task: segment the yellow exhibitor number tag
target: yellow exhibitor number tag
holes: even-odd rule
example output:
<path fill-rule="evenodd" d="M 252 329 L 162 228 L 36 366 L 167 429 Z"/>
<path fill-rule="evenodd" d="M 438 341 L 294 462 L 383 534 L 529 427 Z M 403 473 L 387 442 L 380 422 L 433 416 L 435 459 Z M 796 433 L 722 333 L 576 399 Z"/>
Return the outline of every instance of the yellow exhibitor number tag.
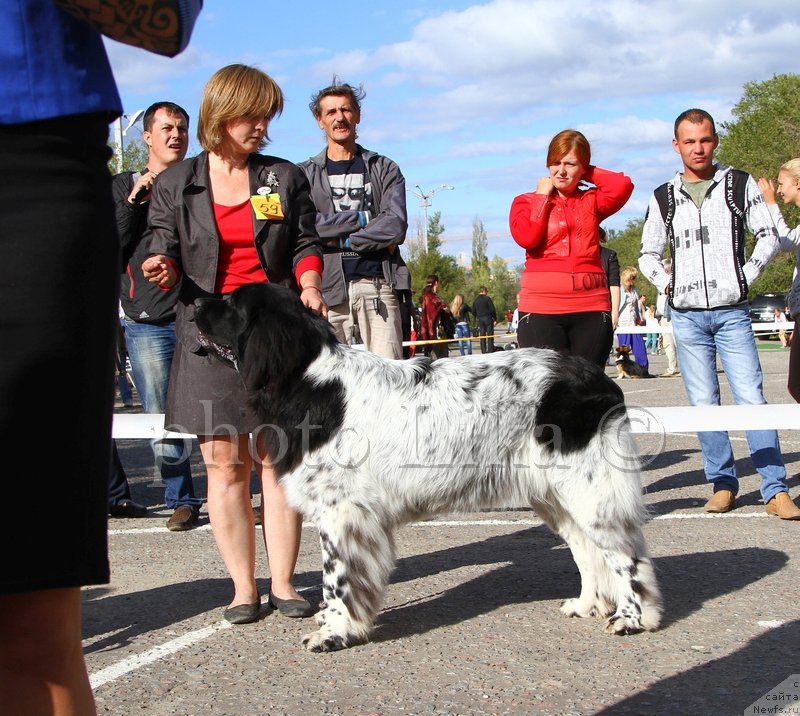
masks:
<path fill-rule="evenodd" d="M 257 219 L 264 220 L 284 219 L 279 193 L 265 195 L 255 195 L 251 196 L 251 203 Z"/>

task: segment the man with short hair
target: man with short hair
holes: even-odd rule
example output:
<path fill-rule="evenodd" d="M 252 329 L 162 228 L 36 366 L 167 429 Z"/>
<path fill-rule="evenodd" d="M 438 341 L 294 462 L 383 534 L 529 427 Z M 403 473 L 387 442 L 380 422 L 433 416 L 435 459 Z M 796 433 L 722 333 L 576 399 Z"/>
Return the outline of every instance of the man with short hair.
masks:
<path fill-rule="evenodd" d="M 755 180 L 748 173 L 714 163 L 713 154 L 719 142 L 712 116 L 702 109 L 690 109 L 677 116 L 674 127 L 673 149 L 681 156 L 684 170 L 654 192 L 646 213 L 639 264 L 644 275 L 660 290 L 667 293 L 676 345 L 686 392 L 691 405 L 720 405 L 720 386 L 715 366 L 718 354 L 737 404 L 764 404 L 762 372 L 748 311 L 747 291 L 779 248 L 778 232 Z M 789 496 L 777 430 L 746 430 L 751 457 L 761 477 L 761 494 L 768 514 L 787 520 L 800 520 L 800 511 Z M 707 480 L 713 484 L 714 493 L 704 510 L 717 513 L 733 510 L 739 485 L 730 440 L 726 431 L 698 432 Z M 757 244 L 748 260 L 745 255 L 745 228 L 754 234 Z M 666 272 L 662 261 L 667 242 L 674 262 L 671 275 Z"/>
<path fill-rule="evenodd" d="M 152 104 L 145 112 L 143 118 L 143 139 L 148 148 L 147 167 L 141 171 L 125 171 L 113 177 L 112 185 L 122 257 L 121 300 L 126 345 L 136 388 L 145 413 L 164 413 L 171 365 L 175 347 L 175 305 L 178 291 L 163 291 L 143 277 L 141 266 L 149 253 L 149 241 L 143 240 L 147 226 L 149 199 L 155 178 L 159 173 L 183 160 L 188 150 L 189 117 L 185 110 L 175 103 L 162 101 Z M 197 525 L 202 499 L 195 497 L 190 463 L 191 443 L 183 439 L 170 438 L 152 441 L 155 463 L 165 487 L 165 503 L 173 512 L 166 525 L 170 531 L 186 531 Z"/>
<path fill-rule="evenodd" d="M 339 340 L 348 344 L 357 332 L 368 351 L 393 359 L 402 358 L 401 300 L 410 300 L 410 275 L 398 246 L 404 242 L 407 229 L 405 180 L 397 164 L 390 159 L 358 145 L 356 129 L 361 119 L 361 100 L 366 96 L 362 88 L 343 83 L 334 76 L 332 84 L 314 95 L 309 106 L 326 138 L 326 147 L 317 155 L 300 163 L 310 182 L 312 199 L 317 209 L 316 227 L 324 250 L 323 297 L 329 308 L 328 318 Z"/>
<path fill-rule="evenodd" d="M 479 295 L 474 299 L 473 306 L 473 310 L 476 316 L 478 332 L 480 339 L 480 346 L 482 354 L 490 353 L 494 352 L 494 330 L 497 320 L 497 315 L 495 306 L 491 298 L 488 294 L 488 288 L 482 285 L 479 289 Z"/>

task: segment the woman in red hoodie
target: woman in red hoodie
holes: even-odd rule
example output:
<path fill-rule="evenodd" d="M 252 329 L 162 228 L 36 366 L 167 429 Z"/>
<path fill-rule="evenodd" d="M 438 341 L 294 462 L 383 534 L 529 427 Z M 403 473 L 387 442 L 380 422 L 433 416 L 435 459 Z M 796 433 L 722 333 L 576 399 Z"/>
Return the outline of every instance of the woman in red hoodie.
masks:
<path fill-rule="evenodd" d="M 629 177 L 591 165 L 591 148 L 585 136 L 577 131 L 568 129 L 560 132 L 550 141 L 547 157 L 548 176 L 540 178 L 535 191 L 517 196 L 512 203 L 510 213 L 510 230 L 515 241 L 527 251 L 519 298 L 518 342 L 520 347 L 542 347 L 584 357 L 601 366 L 605 366 L 613 341 L 614 326 L 612 322 L 609 289 L 600 256 L 600 223 L 623 207 L 633 192 L 633 184 Z"/>

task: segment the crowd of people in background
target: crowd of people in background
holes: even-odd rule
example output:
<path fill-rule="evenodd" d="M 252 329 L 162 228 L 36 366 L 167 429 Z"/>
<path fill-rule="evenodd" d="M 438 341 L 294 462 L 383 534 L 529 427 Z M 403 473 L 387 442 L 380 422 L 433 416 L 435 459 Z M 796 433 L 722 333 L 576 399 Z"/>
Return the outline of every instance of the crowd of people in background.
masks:
<path fill-rule="evenodd" d="M 174 35 L 152 36 L 114 2 L 107 20 L 33 0 L 37 10 L 3 25 L 5 43 L 30 73 L 10 74 L 0 135 L 6 170 L 15 177 L 0 193 L 6 241 L 0 264 L 7 273 L 0 325 L 6 353 L 0 380 L 5 395 L 2 422 L 6 439 L 29 454 L 37 454 L 36 409 L 50 399 L 42 373 L 59 371 L 71 377 L 61 386 L 79 424 L 50 435 L 50 450 L 73 458 L 41 476 L 40 490 L 61 497 L 40 507 L 47 535 L 22 547 L 11 521 L 0 528 L 9 545 L 0 590 L 0 699 L 10 713 L 39 713 L 45 700 L 56 713 L 95 711 L 80 642 L 80 585 L 108 583 L 107 517 L 140 515 L 128 494 L 109 504 L 109 484 L 124 477 L 110 431 L 119 321 L 120 271 L 123 267 L 122 317 L 135 387 L 146 412 L 165 412 L 167 425 L 196 436 L 207 475 L 207 506 L 215 540 L 234 588 L 223 618 L 236 625 L 258 620 L 263 598 L 256 583 L 256 545 L 250 481 L 254 469 L 262 488 L 262 534 L 272 576 L 267 603 L 288 618 L 307 617 L 317 610 L 292 585 L 302 525 L 270 468 L 270 444 L 258 428 L 237 373 L 207 353 L 193 320 L 195 298 L 224 295 L 251 281 L 269 281 L 290 287 L 309 310 L 327 317 L 338 338 L 390 359 L 400 359 L 414 327 L 431 361 L 450 356 L 451 342 L 467 360 L 472 353 L 472 314 L 482 354 L 494 352 L 498 311 L 485 285 L 469 303 L 461 292 L 447 305 L 436 273 L 427 276 L 417 312 L 411 305 L 411 276 L 400 252 L 407 230 L 405 179 L 396 162 L 355 142 L 364 91 L 337 79 L 313 96 L 309 108 L 324 136 L 324 149 L 300 164 L 264 153 L 270 124 L 283 110 L 284 94 L 272 77 L 249 65 L 231 64 L 213 73 L 204 90 L 197 121 L 201 153 L 187 161 L 189 114 L 171 102 L 153 103 L 143 119 L 148 165 L 108 180 L 108 121 L 123 111 L 100 33 L 170 56 L 185 48 L 202 3 L 177 0 L 161 10 L 173 14 Z M 713 161 L 719 138 L 711 114 L 691 108 L 675 120 L 673 143 L 683 168 L 652 193 L 644 225 L 639 266 L 622 268 L 603 242 L 601 223 L 624 207 L 634 188 L 628 175 L 592 165 L 590 144 L 582 133 L 568 128 L 552 137 L 545 160 L 547 173 L 510 203 L 509 230 L 526 257 L 512 320 L 519 347 L 551 348 L 605 366 L 614 340 L 631 346 L 638 362 L 649 365 L 645 332 L 625 329 L 662 326 L 660 349 L 668 359 L 667 375 L 682 377 L 690 405 L 719 405 L 718 358 L 739 404 L 764 404 L 761 367 L 747 310 L 747 290 L 778 250 L 800 252 L 800 232 L 784 222 L 775 196 L 800 207 L 800 158 L 783 164 L 775 184 Z M 164 488 L 170 531 L 184 531 L 196 525 L 202 500 L 194 491 L 187 441 L 163 439 L 153 442 L 154 461 Z M 789 496 L 777 430 L 746 432 L 766 512 L 785 520 L 800 520 L 800 510 Z M 712 495 L 704 509 L 719 513 L 734 509 L 739 483 L 728 433 L 710 430 L 698 434 Z M 800 347 L 789 335 L 789 393 L 800 402 Z M 41 210 L 41 196 L 59 195 L 59 242 L 52 242 L 52 218 Z M 645 307 L 635 287 L 639 271 L 659 291 L 656 307 Z M 788 298 L 796 333 L 800 319 L 800 277 L 795 278 Z M 25 505 L 29 482 L 10 481 L 7 500 Z M 756 236 L 750 258 L 735 249 L 746 228 Z M 91 256 L 93 280 L 75 282 Z M 59 311 L 66 295 L 80 311 Z M 78 142 L 86 148 L 79 158 L 67 148 Z"/>
<path fill-rule="evenodd" d="M 680 340 L 674 327 L 674 294 L 669 290 L 678 248 L 672 239 L 673 225 L 685 215 L 683 194 L 697 203 L 715 175 L 720 181 L 726 170 L 713 163 L 712 152 L 698 152 L 696 139 L 683 154 L 676 132 L 682 121 L 691 129 L 704 122 L 714 123 L 702 110 L 693 110 L 676 125 L 675 148 L 684 159 L 676 216 L 663 218 L 665 240 L 656 266 L 645 251 L 640 265 L 659 294 L 651 306 L 638 289 L 639 269 L 633 265 L 620 269 L 615 252 L 606 245 L 602 222 L 624 207 L 633 190 L 633 182 L 624 174 L 592 165 L 590 144 L 582 133 L 568 128 L 554 135 L 545 158 L 548 174 L 539 178 L 535 189 L 513 199 L 508 220 L 513 238 L 526 252 L 515 308 L 506 307 L 506 334 L 515 337 L 510 346 L 550 348 L 608 366 L 614 343 L 630 347 L 633 358 L 649 376 L 649 356 L 666 355 L 668 365 L 663 377 L 679 377 Z M 299 165 L 310 183 L 315 235 L 322 252 L 321 302 L 338 339 L 391 359 L 405 358 L 420 352 L 433 360 L 449 357 L 456 348 L 460 356 L 473 356 L 473 341 L 484 355 L 496 351 L 498 312 L 486 285 L 469 301 L 463 293 L 455 293 L 449 306 L 442 295 L 439 276 L 429 274 L 415 307 L 410 273 L 399 251 L 408 230 L 403 173 L 394 161 L 355 142 L 365 91 L 334 77 L 332 84 L 313 96 L 309 108 L 325 138 L 325 148 Z M 144 171 L 125 199 L 130 205 L 139 188 L 146 203 L 158 171 Z M 774 251 L 763 248 L 772 238 L 756 246 L 756 258 L 744 266 L 755 276 Z M 771 181 L 761 180 L 759 186 L 771 209 L 773 222 L 780 221 Z M 794 201 L 789 164 L 778 177 L 784 201 Z M 280 190 L 267 176 L 258 190 L 264 202 Z M 698 181 L 693 173 L 702 160 L 715 168 L 710 176 Z M 780 231 L 783 250 L 796 250 L 786 226 Z M 659 198 L 652 199 L 645 227 L 652 226 Z M 260 272 L 251 268 L 236 280 L 259 280 Z M 239 590 L 247 595 L 244 604 L 254 604 L 252 588 Z M 217 294 L 239 284 L 214 285 Z M 779 333 L 787 349 L 791 331 Z M 771 501 L 777 494 L 769 486 L 764 493 Z M 160 267 L 162 272 L 173 269 L 178 260 Z M 196 505 L 191 505 L 191 520 L 196 523 Z M 290 589 L 284 589 L 287 599 L 297 599 Z M 257 258 L 264 264 L 263 249 L 258 247 Z"/>

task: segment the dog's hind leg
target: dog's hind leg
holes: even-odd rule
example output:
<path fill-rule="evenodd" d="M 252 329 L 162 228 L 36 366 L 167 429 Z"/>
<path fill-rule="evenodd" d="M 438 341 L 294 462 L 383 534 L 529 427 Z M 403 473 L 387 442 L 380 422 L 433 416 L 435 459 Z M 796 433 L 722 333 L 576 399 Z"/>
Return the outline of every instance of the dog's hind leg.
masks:
<path fill-rule="evenodd" d="M 596 583 L 599 602 L 609 603 L 613 607 L 601 615 L 608 616 L 606 631 L 616 634 L 627 634 L 656 629 L 660 623 L 662 607 L 660 594 L 652 562 L 648 555 L 640 524 L 621 515 L 602 510 L 594 518 L 583 525 L 589 550 L 595 552 L 594 557 L 597 568 Z"/>
<path fill-rule="evenodd" d="M 567 600 L 561 608 L 566 615 L 607 617 L 606 632 L 618 634 L 628 634 L 655 629 L 659 626 L 661 615 L 661 599 L 652 563 L 648 555 L 641 530 L 637 524 L 603 529 L 596 523 L 586 529 L 583 536 L 571 535 L 569 543 L 583 578 L 584 571 L 577 557 L 590 565 L 593 581 L 591 585 L 583 584 L 580 597 L 576 600 Z M 580 545 L 577 554 L 575 545 Z"/>
<path fill-rule="evenodd" d="M 607 569 L 602 556 L 595 545 L 588 539 L 583 531 L 576 525 L 571 516 L 556 503 L 555 498 L 551 495 L 547 505 L 532 502 L 532 507 L 551 529 L 562 538 L 569 548 L 579 571 L 581 583 L 580 596 L 566 599 L 560 609 L 568 617 L 606 617 L 613 613 L 614 607 L 607 599 L 608 589 L 598 584 L 598 579 L 604 576 Z"/>
<path fill-rule="evenodd" d="M 570 524 L 569 528 L 563 528 L 558 532 L 565 540 L 571 551 L 581 576 L 581 591 L 579 597 L 566 599 L 561 606 L 561 612 L 567 616 L 588 617 L 606 617 L 613 613 L 614 608 L 607 598 L 608 590 L 606 586 L 600 583 L 605 574 L 605 567 L 602 556 L 597 549 L 574 524 Z"/>
<path fill-rule="evenodd" d="M 606 459 L 587 471 L 577 469 L 568 481 L 561 484 L 561 490 L 550 495 L 548 502 L 553 528 L 569 543 L 584 582 L 579 598 L 565 602 L 561 610 L 568 614 L 608 616 L 605 629 L 611 633 L 625 634 L 658 628 L 661 615 L 661 600 L 654 569 L 648 554 L 641 527 L 645 519 L 645 509 L 642 502 L 640 482 L 635 474 L 617 469 Z"/>
<path fill-rule="evenodd" d="M 325 652 L 339 650 L 368 641 L 375 617 L 381 608 L 386 586 L 395 561 L 392 529 L 381 523 L 379 515 L 363 506 L 341 504 L 324 511 L 318 523 L 323 562 L 323 593 L 325 608 L 317 616 L 319 630 L 305 635 L 302 640 L 303 647 L 314 652 Z"/>

